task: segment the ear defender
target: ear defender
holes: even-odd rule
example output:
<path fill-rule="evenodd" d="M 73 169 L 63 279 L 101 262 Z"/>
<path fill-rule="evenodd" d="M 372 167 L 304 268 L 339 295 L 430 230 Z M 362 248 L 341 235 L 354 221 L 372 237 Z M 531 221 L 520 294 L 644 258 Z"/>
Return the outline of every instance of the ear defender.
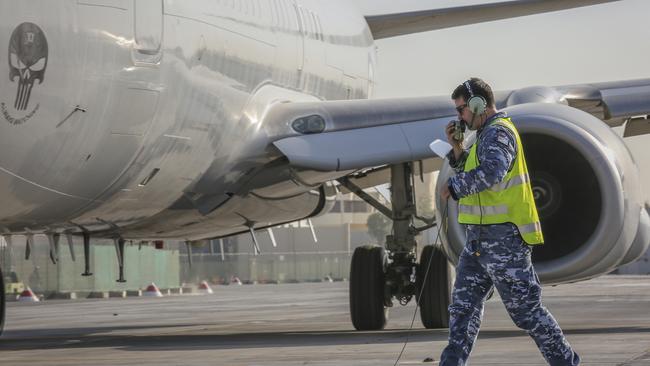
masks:
<path fill-rule="evenodd" d="M 467 102 L 468 106 L 474 115 L 478 114 L 479 115 L 485 113 L 487 107 L 487 103 L 484 97 L 479 95 L 475 95 L 471 87 L 470 80 L 464 82 L 464 85 L 470 96 L 469 100 Z"/>

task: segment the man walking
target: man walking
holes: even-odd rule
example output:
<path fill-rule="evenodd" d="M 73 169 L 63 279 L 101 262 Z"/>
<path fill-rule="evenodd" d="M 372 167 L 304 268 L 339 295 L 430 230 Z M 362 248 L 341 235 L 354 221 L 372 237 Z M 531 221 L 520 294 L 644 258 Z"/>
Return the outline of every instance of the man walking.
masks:
<path fill-rule="evenodd" d="M 521 139 L 513 123 L 505 114 L 496 110 L 493 93 L 490 86 L 481 79 L 472 78 L 457 87 L 452 94 L 461 123 L 465 123 L 469 129 L 477 131 L 477 141 L 468 152 L 463 149 L 462 139 L 454 139 L 456 124 L 450 123 L 446 129 L 447 138 L 454 148 L 447 156 L 456 173 L 442 190 L 442 199 L 452 198 L 459 201 L 459 222 L 467 225 L 467 242 L 460 257 L 450 308 L 449 343 L 442 353 L 440 366 L 466 365 L 479 331 L 486 297 L 494 285 L 514 323 L 532 337 L 549 365 L 578 365 L 581 359 L 571 348 L 557 322 L 541 302 L 541 287 L 531 261 L 531 246 L 543 244 L 543 236 L 531 187 Z"/>

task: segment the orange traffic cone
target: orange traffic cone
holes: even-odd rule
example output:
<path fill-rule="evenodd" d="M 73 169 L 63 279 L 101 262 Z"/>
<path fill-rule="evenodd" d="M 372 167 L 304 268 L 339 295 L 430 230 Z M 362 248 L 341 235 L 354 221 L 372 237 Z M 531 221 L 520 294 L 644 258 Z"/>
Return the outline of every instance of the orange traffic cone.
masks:
<path fill-rule="evenodd" d="M 143 296 L 152 297 L 163 297 L 163 296 L 158 287 L 152 282 L 146 289 L 143 293 Z"/>
<path fill-rule="evenodd" d="M 18 301 L 21 302 L 37 302 L 41 301 L 39 299 L 29 287 L 27 287 L 18 297 Z"/>
<path fill-rule="evenodd" d="M 198 289 L 198 290 L 200 293 L 213 294 L 213 291 L 207 282 L 208 281 L 203 281 L 199 284 Z"/>

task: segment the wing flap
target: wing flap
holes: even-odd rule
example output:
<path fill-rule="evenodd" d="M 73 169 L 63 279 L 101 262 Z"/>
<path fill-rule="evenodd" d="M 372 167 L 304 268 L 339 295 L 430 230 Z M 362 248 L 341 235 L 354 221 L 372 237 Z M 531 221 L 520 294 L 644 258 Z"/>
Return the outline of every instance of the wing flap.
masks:
<path fill-rule="evenodd" d="M 606 120 L 650 114 L 650 79 L 641 79 L 622 82 L 616 82 L 596 83 L 584 85 L 566 86 L 556 88 L 564 95 L 566 99 L 571 106 L 581 109 L 593 114 L 602 119 Z"/>
<path fill-rule="evenodd" d="M 454 7 L 402 13 L 365 16 L 375 40 L 409 34 L 485 22 L 556 11 L 611 2 L 620 0 L 520 0 L 518 1 L 507 1 L 485 4 Z"/>

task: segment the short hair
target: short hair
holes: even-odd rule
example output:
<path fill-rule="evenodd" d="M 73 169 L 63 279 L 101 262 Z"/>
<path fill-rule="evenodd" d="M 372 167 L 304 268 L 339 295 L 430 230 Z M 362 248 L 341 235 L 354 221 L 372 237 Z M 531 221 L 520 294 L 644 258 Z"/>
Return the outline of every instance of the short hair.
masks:
<path fill-rule="evenodd" d="M 492 89 L 486 82 L 479 78 L 473 77 L 468 80 L 468 81 L 474 95 L 482 96 L 485 99 L 487 106 L 494 106 L 495 102 L 494 95 Z M 462 83 L 454 90 L 451 96 L 453 100 L 463 97 L 465 101 L 468 101 L 471 97 L 468 89 L 466 88 L 465 83 Z"/>

